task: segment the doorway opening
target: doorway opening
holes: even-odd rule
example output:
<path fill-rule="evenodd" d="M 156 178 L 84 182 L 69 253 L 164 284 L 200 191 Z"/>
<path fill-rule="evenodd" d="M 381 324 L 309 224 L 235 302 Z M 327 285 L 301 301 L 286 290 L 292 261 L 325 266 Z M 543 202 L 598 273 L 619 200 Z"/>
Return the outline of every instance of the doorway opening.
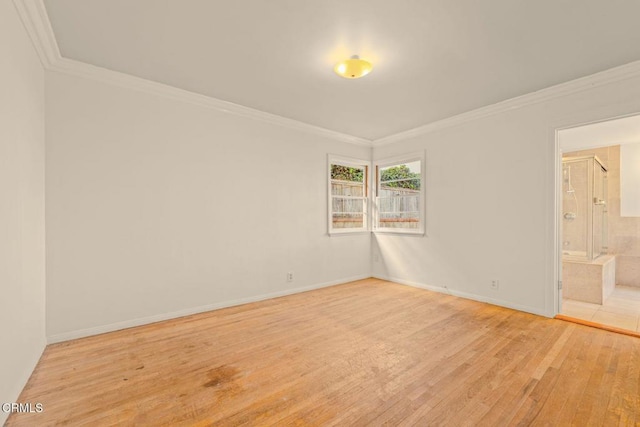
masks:
<path fill-rule="evenodd" d="M 640 334 L 640 115 L 636 115 L 557 131 L 562 164 L 558 201 L 559 241 L 562 288 L 559 292 L 559 311 L 561 315 L 594 326 Z"/>

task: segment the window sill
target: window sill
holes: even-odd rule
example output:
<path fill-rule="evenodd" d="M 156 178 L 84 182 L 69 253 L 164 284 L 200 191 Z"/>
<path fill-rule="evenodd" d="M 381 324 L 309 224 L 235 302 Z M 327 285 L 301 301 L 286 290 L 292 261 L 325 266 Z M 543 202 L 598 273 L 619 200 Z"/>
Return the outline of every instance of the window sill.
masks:
<path fill-rule="evenodd" d="M 335 231 L 331 231 L 327 234 L 330 236 L 343 236 L 350 235 L 367 234 L 371 233 L 371 230 L 357 230 L 341 231 L 337 231 L 333 230 Z"/>
<path fill-rule="evenodd" d="M 351 235 L 368 234 L 372 233 L 375 234 L 398 235 L 420 237 L 424 237 L 427 233 L 423 231 L 410 231 L 388 230 L 352 230 L 350 231 L 334 231 L 328 232 L 329 237 L 336 236 L 344 236 Z"/>
<path fill-rule="evenodd" d="M 424 237 L 426 235 L 425 231 L 420 230 L 418 231 L 412 231 L 390 230 L 382 230 L 379 229 L 371 231 L 375 234 L 380 234 L 401 235 L 420 237 Z"/>

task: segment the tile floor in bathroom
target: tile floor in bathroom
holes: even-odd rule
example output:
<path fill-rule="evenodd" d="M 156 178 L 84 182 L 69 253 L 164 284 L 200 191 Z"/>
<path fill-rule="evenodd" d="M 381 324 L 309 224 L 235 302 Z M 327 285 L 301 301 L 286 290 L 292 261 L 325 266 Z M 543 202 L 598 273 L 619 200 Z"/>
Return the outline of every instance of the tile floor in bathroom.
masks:
<path fill-rule="evenodd" d="M 603 305 L 589 303 L 567 299 L 563 300 L 562 314 L 564 315 L 633 331 L 640 332 L 640 288 L 623 286 L 617 286 L 612 294 Z"/>

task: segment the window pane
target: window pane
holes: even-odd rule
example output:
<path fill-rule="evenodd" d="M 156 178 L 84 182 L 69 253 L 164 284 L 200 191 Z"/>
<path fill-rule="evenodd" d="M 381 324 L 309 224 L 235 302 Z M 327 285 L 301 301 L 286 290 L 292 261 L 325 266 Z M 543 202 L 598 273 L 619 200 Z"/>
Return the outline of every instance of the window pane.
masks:
<path fill-rule="evenodd" d="M 421 181 L 419 177 L 414 179 L 401 179 L 386 181 L 381 182 L 381 190 L 385 189 L 386 190 L 390 190 L 398 188 L 401 189 L 405 189 L 420 190 Z"/>
<path fill-rule="evenodd" d="M 419 229 L 421 217 L 420 213 L 421 197 L 421 161 L 415 161 L 392 164 L 393 165 L 378 168 L 377 209 L 378 229 Z"/>
<path fill-rule="evenodd" d="M 364 181 L 365 177 L 365 172 L 363 168 L 359 168 L 335 164 L 331 164 L 331 195 L 348 196 L 363 197 L 365 192 L 365 185 Z"/>
<path fill-rule="evenodd" d="M 415 161 L 406 163 L 384 167 L 379 169 L 379 181 L 381 186 L 406 188 L 418 190 L 420 189 L 420 184 L 421 172 L 420 161 Z"/>
<path fill-rule="evenodd" d="M 331 179 L 334 180 L 354 182 L 358 182 L 363 183 L 364 181 L 364 170 L 365 169 L 335 164 L 331 164 Z"/>
<path fill-rule="evenodd" d="M 370 222 L 367 211 L 369 194 L 368 185 L 368 162 L 355 159 L 341 159 L 337 157 L 329 156 L 329 184 L 328 188 L 329 196 L 329 233 L 336 232 L 347 232 L 367 229 Z"/>
<path fill-rule="evenodd" d="M 332 211 L 335 213 L 357 213 L 364 214 L 364 200 L 361 198 L 354 198 L 332 197 Z"/>
<path fill-rule="evenodd" d="M 419 228 L 420 216 L 420 196 L 416 190 L 405 190 L 405 194 L 400 195 L 400 190 L 393 191 L 382 191 L 382 193 L 394 193 L 386 197 L 382 197 L 378 198 L 378 228 L 415 229 Z"/>
<path fill-rule="evenodd" d="M 332 200 L 332 218 L 333 228 L 361 228 L 365 226 L 364 218 L 365 206 L 365 199 L 361 198 L 355 199 L 351 198 L 333 197 Z"/>
<path fill-rule="evenodd" d="M 332 217 L 332 228 L 362 228 L 365 226 L 363 214 L 353 213 L 344 213 L 340 214 L 335 212 Z"/>
<path fill-rule="evenodd" d="M 364 185 L 361 183 L 357 183 L 345 181 L 331 180 L 331 194 L 337 196 L 347 196 L 364 197 Z"/>

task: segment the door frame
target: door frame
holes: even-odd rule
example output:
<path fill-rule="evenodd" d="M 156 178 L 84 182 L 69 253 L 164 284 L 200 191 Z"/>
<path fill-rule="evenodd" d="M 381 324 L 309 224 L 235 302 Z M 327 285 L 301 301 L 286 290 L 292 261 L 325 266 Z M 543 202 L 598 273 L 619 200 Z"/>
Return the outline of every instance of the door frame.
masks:
<path fill-rule="evenodd" d="M 561 131 L 635 116 L 640 116 L 640 111 L 622 114 L 612 114 L 601 111 L 598 118 L 595 118 L 589 121 L 569 120 L 559 121 L 551 126 L 554 158 L 554 254 L 553 315 L 562 314 L 562 289 L 561 285 L 562 281 L 562 223 L 562 150 L 560 144 L 559 135 Z M 611 146 L 616 144 L 606 144 L 597 147 Z"/>

